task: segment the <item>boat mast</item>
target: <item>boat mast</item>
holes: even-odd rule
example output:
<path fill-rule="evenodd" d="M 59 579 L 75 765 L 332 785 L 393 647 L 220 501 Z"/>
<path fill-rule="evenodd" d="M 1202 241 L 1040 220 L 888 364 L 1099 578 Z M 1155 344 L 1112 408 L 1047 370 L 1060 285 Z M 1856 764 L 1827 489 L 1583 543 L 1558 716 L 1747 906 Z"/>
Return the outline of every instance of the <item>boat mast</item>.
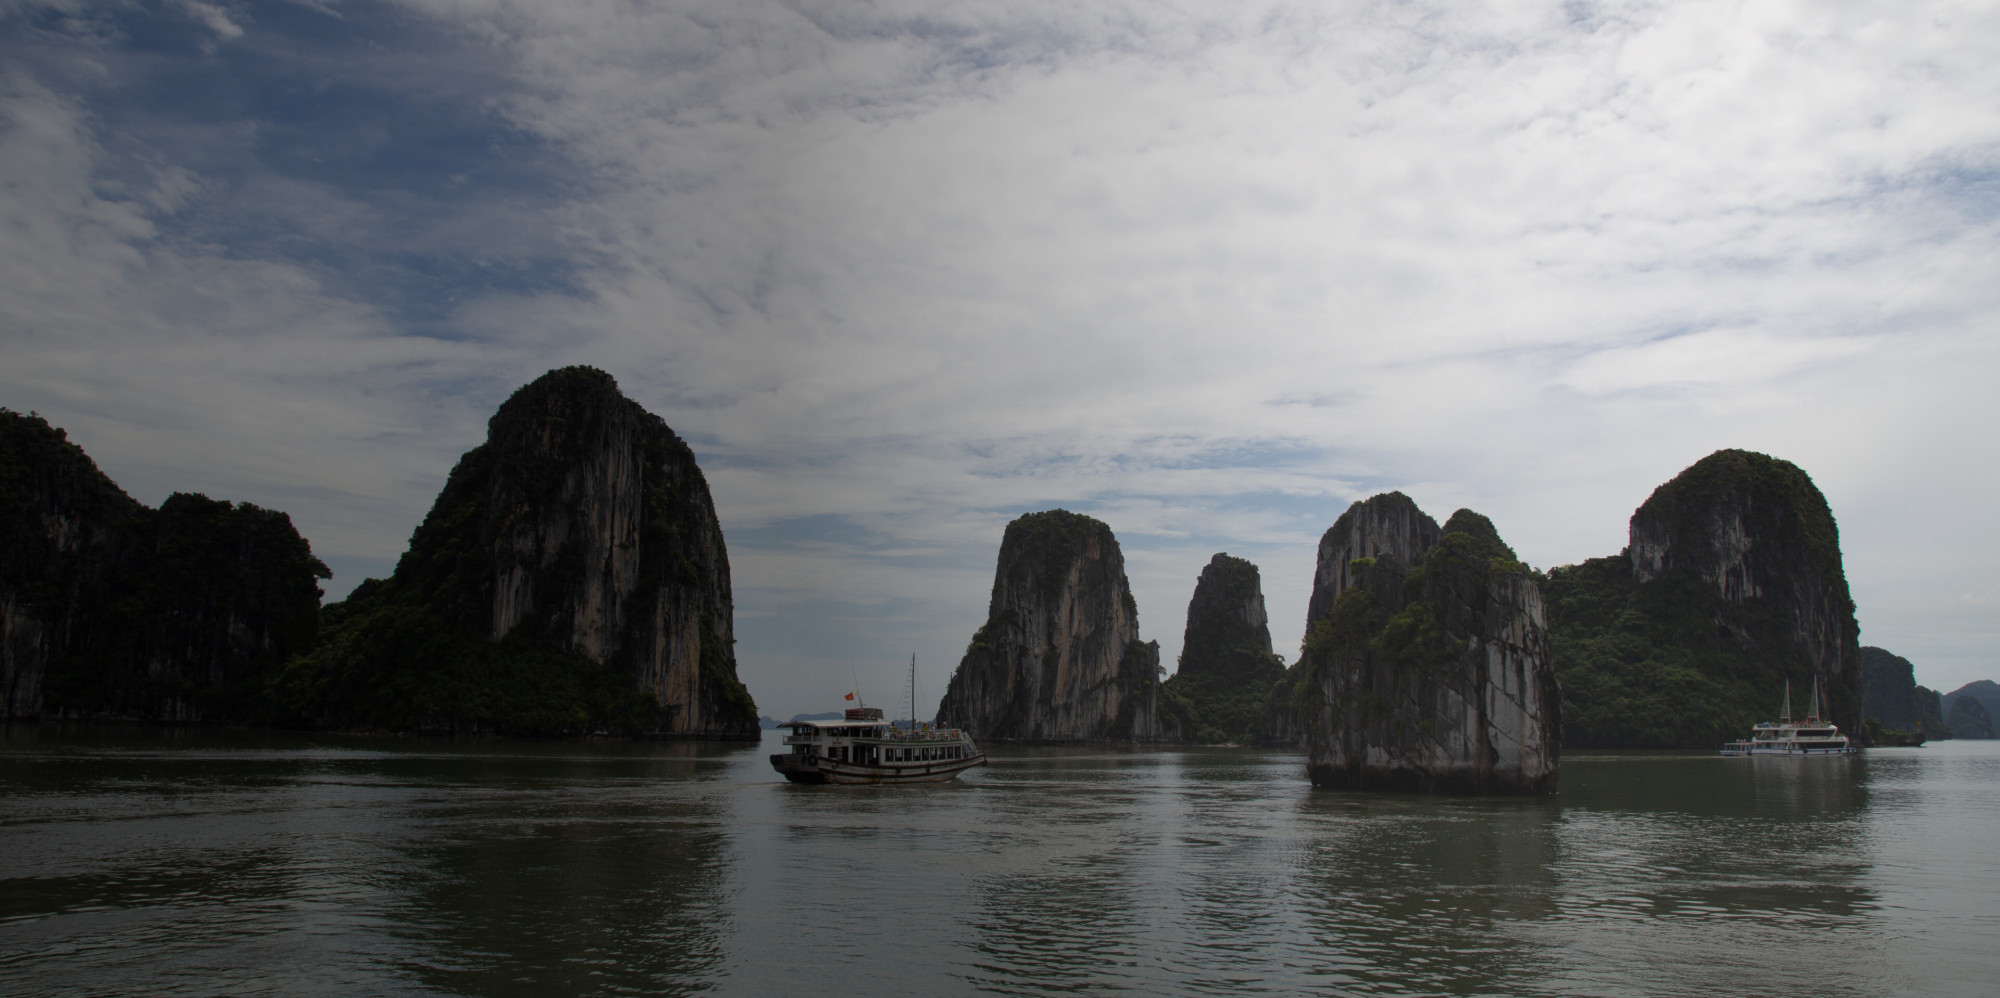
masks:
<path fill-rule="evenodd" d="M 1782 723 L 1791 723 L 1791 712 L 1789 692 L 1789 678 L 1785 682 L 1785 691 L 1782 711 L 1780 719 Z"/>
<path fill-rule="evenodd" d="M 909 699 L 910 709 L 911 732 L 914 736 L 917 727 L 916 688 L 916 660 L 913 652 L 910 673 L 910 695 Z"/>

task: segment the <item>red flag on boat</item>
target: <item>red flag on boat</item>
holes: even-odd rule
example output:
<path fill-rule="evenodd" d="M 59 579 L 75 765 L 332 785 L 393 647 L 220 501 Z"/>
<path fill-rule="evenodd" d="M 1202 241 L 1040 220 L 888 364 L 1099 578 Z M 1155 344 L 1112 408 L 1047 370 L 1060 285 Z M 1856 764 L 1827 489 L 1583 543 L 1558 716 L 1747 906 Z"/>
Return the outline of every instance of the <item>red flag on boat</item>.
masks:
<path fill-rule="evenodd" d="M 855 700 L 855 694 L 850 692 L 850 693 L 845 694 L 845 700 L 850 701 Z"/>

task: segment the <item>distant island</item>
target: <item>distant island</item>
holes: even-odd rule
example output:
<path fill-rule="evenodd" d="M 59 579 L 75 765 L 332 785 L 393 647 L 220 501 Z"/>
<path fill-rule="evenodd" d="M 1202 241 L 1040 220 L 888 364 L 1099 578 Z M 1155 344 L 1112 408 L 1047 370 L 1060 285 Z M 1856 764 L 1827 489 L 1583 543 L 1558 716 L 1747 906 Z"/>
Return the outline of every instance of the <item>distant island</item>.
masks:
<path fill-rule="evenodd" d="M 1628 547 L 1617 554 L 1537 573 L 1521 563 L 1486 517 L 1461 509 L 1440 526 L 1397 492 L 1355 503 L 1323 535 L 1297 661 L 1274 654 L 1257 565 L 1217 552 L 1193 583 L 1177 670 L 1166 678 L 1156 642 L 1146 640 L 1110 525 L 1063 509 L 1024 514 L 1002 536 L 988 613 L 953 675 L 935 719 L 991 741 L 1301 745 L 1321 784 L 1534 793 L 1550 788 L 1560 747 L 1713 748 L 1772 715 L 1788 683 L 1799 708 L 1816 683 L 1836 724 L 1872 745 L 1994 737 L 2000 686 L 1984 680 L 1945 694 L 1915 685 L 1912 664 L 1884 649 L 1860 646 L 1832 511 L 1802 468 L 1762 454 L 1724 449 L 1661 484 L 1631 516 Z M 364 580 L 342 601 L 320 606 L 326 568 L 282 512 L 179 492 L 154 510 L 132 500 L 41 416 L 0 409 L 0 717 L 252 724 L 273 727 L 439 734 L 753 739 L 781 722 L 760 715 L 737 673 L 728 555 L 706 482 L 688 446 L 593 367 L 556 369 L 515 392 L 491 418 L 487 441 L 462 457 L 389 578 Z"/>

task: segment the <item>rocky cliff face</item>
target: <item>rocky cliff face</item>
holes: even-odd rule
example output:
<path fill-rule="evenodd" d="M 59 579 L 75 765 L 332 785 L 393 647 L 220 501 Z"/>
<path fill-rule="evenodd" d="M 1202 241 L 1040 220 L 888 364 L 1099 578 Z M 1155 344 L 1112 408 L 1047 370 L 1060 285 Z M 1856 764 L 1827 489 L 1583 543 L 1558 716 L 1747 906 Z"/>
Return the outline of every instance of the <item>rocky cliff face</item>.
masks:
<path fill-rule="evenodd" d="M 1272 653 L 1266 612 L 1257 565 L 1219 552 L 1201 572 L 1189 605 L 1182 652 L 1176 673 L 1164 685 L 1163 707 L 1190 740 L 1208 743 L 1257 741 L 1261 736 L 1272 688 L 1283 680 L 1285 671 L 1281 658 Z"/>
<path fill-rule="evenodd" d="M 331 576 L 284 513 L 175 493 L 156 511 L 129 498 L 76 446 L 38 417 L 0 410 L 0 708 L 7 717 L 57 716 L 179 721 L 244 720 L 251 715 L 265 680 L 287 656 L 309 645 L 317 629 L 320 593 L 316 580 Z"/>
<path fill-rule="evenodd" d="M 1827 692 L 1835 722 L 1853 731 L 1860 726 L 1858 627 L 1843 570 L 1836 523 L 1822 494 L 1803 471 L 1790 463 L 1746 451 L 1724 449 L 1703 459 L 1657 490 L 1631 517 L 1628 556 L 1639 585 L 1676 572 L 1691 573 L 1712 586 L 1728 609 L 1717 622 L 1718 637 L 1772 645 L 1771 652 L 1794 655 Z"/>
<path fill-rule="evenodd" d="M 1724 449 L 1703 459 L 1657 489 L 1631 517 L 1629 546 L 1622 555 L 1553 570 L 1547 581 L 1551 623 L 1572 744 L 1599 747 L 1707 748 L 1744 735 L 1751 724 L 1774 717 L 1785 683 L 1806 691 L 1817 678 L 1834 721 L 1849 733 L 1861 733 L 1858 630 L 1841 563 L 1837 529 L 1827 502 L 1803 471 L 1788 462 L 1744 451 Z"/>
<path fill-rule="evenodd" d="M 555 370 L 516 392 L 490 420 L 487 442 L 463 456 L 389 581 L 365 583 L 330 619 L 330 645 L 293 676 L 300 710 L 324 723 L 432 730 L 486 730 L 576 733 L 607 729 L 688 738 L 755 738 L 758 732 L 755 705 L 736 676 L 729 564 L 709 491 L 691 451 L 662 421 L 622 395 L 608 373 L 581 367 Z M 427 620 L 447 639 L 423 661 L 404 651 L 406 625 Z M 367 687 L 390 677 L 422 693 L 393 703 L 375 700 Z"/>
<path fill-rule="evenodd" d="M 1001 545 L 987 621 L 974 636 L 940 703 L 937 722 L 966 729 L 978 738 L 1003 741 L 1066 742 L 1089 741 L 1157 741 L 1179 736 L 1163 728 L 1159 713 L 1158 644 L 1140 641 L 1136 605 L 1124 572 L 1122 554 L 1110 529 L 1099 520 L 1062 510 L 1024 515 L 1008 525 Z"/>
<path fill-rule="evenodd" d="M 1887 728 L 1907 732 L 1920 732 L 1926 715 L 1921 706 L 1912 663 L 1882 648 L 1863 646 L 1858 651 L 1861 684 L 1860 693 L 1864 718 L 1873 719 Z"/>
<path fill-rule="evenodd" d="M 1311 606 L 1321 610 L 1311 618 L 1300 665 L 1303 702 L 1296 718 L 1308 751 L 1308 775 L 1317 786 L 1484 793 L 1548 793 L 1555 788 L 1560 738 L 1560 695 L 1554 677 L 1539 588 L 1483 516 L 1462 509 L 1441 529 L 1402 495 L 1393 493 L 1355 504 L 1324 538 Z"/>
<path fill-rule="evenodd" d="M 1438 524 L 1400 492 L 1388 492 L 1350 506 L 1322 536 L 1318 549 L 1313 586 L 1308 607 L 1307 628 L 1309 633 L 1314 622 L 1327 618 L 1335 599 L 1355 583 L 1354 561 L 1365 558 L 1391 558 L 1407 566 L 1416 564 L 1419 558 L 1437 544 L 1441 534 Z"/>

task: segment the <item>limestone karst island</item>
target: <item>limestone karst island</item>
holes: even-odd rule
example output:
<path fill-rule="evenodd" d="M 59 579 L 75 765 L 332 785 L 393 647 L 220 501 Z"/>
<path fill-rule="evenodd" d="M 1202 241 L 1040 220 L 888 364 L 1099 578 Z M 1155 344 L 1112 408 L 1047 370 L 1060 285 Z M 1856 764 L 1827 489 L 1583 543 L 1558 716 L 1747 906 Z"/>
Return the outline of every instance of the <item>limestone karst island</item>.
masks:
<path fill-rule="evenodd" d="M 1624 551 L 1540 573 L 1523 564 L 1488 517 L 1460 509 L 1440 523 L 1395 491 L 1353 503 L 1322 536 L 1295 660 L 1275 652 L 1258 565 L 1218 552 L 1192 581 L 1180 658 L 1170 677 L 1145 634 L 1112 526 L 1061 508 L 1025 513 L 1004 528 L 984 623 L 970 636 L 935 718 L 987 743 L 1245 744 L 1302 748 L 1305 780 L 1329 788 L 1532 794 L 1555 791 L 1562 747 L 1712 749 L 1769 716 L 1786 691 L 1819 690 L 1830 721 L 1870 745 L 1994 737 L 2000 687 L 1983 681 L 1945 695 L 1916 685 L 1907 659 L 1860 644 L 1833 512 L 1804 469 L 1763 454 L 1725 449 L 1687 468 L 1636 507 Z M 759 738 L 756 703 L 738 675 L 729 557 L 708 486 L 689 446 L 597 369 L 554 370 L 515 392 L 489 420 L 487 440 L 462 456 L 389 578 L 365 580 L 343 601 L 322 605 L 318 582 L 330 574 L 283 512 L 182 492 L 151 509 L 126 496 L 65 433 L 35 415 L 0 409 L 0 710 L 8 720 L 213 723 L 310 730 L 468 736 Z"/>

